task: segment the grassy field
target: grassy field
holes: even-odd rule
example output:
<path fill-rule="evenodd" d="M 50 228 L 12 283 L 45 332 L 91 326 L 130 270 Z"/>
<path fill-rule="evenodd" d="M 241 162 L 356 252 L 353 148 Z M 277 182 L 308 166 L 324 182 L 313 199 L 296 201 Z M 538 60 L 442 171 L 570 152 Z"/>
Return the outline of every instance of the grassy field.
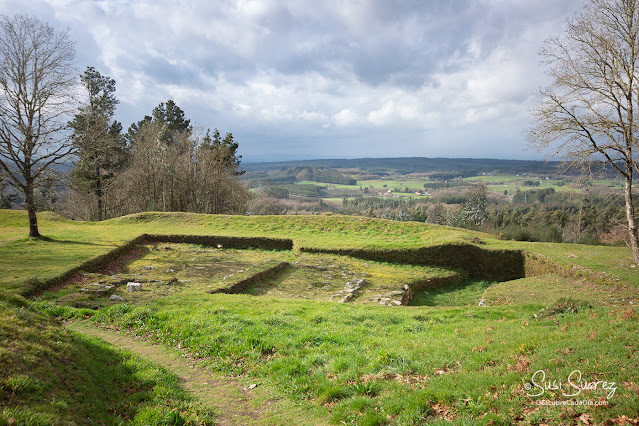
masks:
<path fill-rule="evenodd" d="M 303 184 L 311 184 L 320 185 L 335 189 L 358 189 L 372 186 L 378 189 L 386 188 L 390 189 L 397 188 L 403 188 L 407 187 L 417 189 L 422 189 L 425 182 L 431 182 L 427 177 L 418 179 L 401 176 L 394 176 L 387 179 L 362 180 L 358 180 L 355 185 L 350 185 L 327 183 L 308 181 L 301 181 L 296 183 Z"/>
<path fill-rule="evenodd" d="M 485 182 L 489 191 L 501 194 L 505 191 L 511 195 L 520 190 L 526 190 L 552 188 L 558 192 L 583 192 L 582 188 L 560 179 L 549 179 L 526 175 L 485 175 L 463 178 L 462 180 L 469 185 L 479 182 Z M 306 181 L 296 183 L 301 184 L 309 184 L 325 186 L 330 189 L 339 189 L 358 190 L 372 186 L 376 191 L 372 195 L 382 190 L 393 189 L 403 189 L 407 187 L 413 189 L 422 189 L 425 183 L 433 182 L 427 177 L 416 178 L 408 176 L 399 175 L 391 176 L 385 179 L 365 180 L 357 181 L 356 185 L 346 185 Z M 590 183 L 613 190 L 623 190 L 623 181 L 608 179 L 595 179 Z M 525 181 L 538 181 L 540 185 L 534 187 L 525 185 Z M 414 195 L 411 193 L 398 195 L 409 197 Z"/>
<path fill-rule="evenodd" d="M 57 424 L 178 424 L 182 421 L 197 425 L 200 421 L 213 422 L 216 414 L 200 407 L 183 391 L 176 377 L 165 370 L 126 351 L 112 347 L 97 339 L 86 338 L 69 332 L 49 316 L 37 310 L 20 297 L 0 291 L 0 424 L 48 425 Z"/>
<path fill-rule="evenodd" d="M 540 179 L 538 177 L 515 175 L 497 175 L 493 176 L 480 176 L 465 178 L 463 180 L 470 183 L 482 182 L 486 183 L 487 189 L 494 192 L 501 193 L 506 190 L 511 196 L 519 190 L 527 190 L 551 188 L 558 192 L 566 191 L 571 192 L 578 192 L 582 190 L 556 179 Z M 524 184 L 527 181 L 536 181 L 540 183 L 540 186 L 531 187 Z"/>
<path fill-rule="evenodd" d="M 488 247 L 501 243 L 493 237 L 460 229 L 415 223 L 400 225 L 396 222 L 368 218 L 326 215 L 314 216 L 222 216 L 187 214 L 144 213 L 96 223 L 70 221 L 53 214 L 40 214 L 40 232 L 50 240 L 30 240 L 25 238 L 26 212 L 18 211 L 0 210 L 0 268 L 3 272 L 0 282 L 4 288 L 18 289 L 27 278 L 43 279 L 53 277 L 91 257 L 104 253 L 143 233 L 180 234 L 285 237 L 294 239 L 298 246 L 326 248 L 370 247 L 387 248 L 428 246 L 454 242 L 467 242 L 477 235 L 482 235 Z"/>
<path fill-rule="evenodd" d="M 219 413 L 204 409 L 181 390 L 172 374 L 127 352 L 65 330 L 53 318 L 68 320 L 89 318 L 95 325 L 127 333 L 180 350 L 216 374 L 240 378 L 290 402 L 277 410 L 302 409 L 334 424 L 556 424 L 620 422 L 639 413 L 639 311 L 639 281 L 628 248 L 503 241 L 489 235 L 441 226 L 332 215 L 267 217 L 217 216 L 189 214 L 144 213 L 97 223 L 71 222 L 51 213 L 40 214 L 41 231 L 49 240 L 28 240 L 25 212 L 0 210 L 0 317 L 0 358 L 3 362 L 0 389 L 0 424 L 11 422 L 41 424 L 83 422 L 89 417 L 97 423 L 182 424 L 209 424 L 220 420 Z M 481 240 L 483 249 L 521 249 L 547 260 L 567 276 L 552 274 L 504 282 L 473 280 L 418 291 L 408 306 L 382 306 L 370 302 L 366 292 L 350 303 L 337 303 L 328 297 L 348 282 L 364 278 L 370 294 L 395 289 L 417 279 L 446 276 L 446 269 L 381 263 L 318 254 L 231 249 L 184 244 L 148 244 L 119 268 L 85 276 L 76 282 L 44 293 L 31 302 L 5 292 L 20 293 L 29 279 L 52 277 L 143 233 L 292 237 L 296 247 L 397 249 Z M 249 274 L 281 260 L 291 264 L 276 280 L 258 283 L 241 294 L 208 294 L 233 274 Z M 79 289 L 95 281 L 130 280 L 142 282 L 143 292 L 125 292 L 122 286 L 111 291 L 128 299 L 115 304 L 103 296 L 78 296 Z M 607 284 L 590 283 L 585 272 L 610 276 Z M 123 393 L 121 405 L 110 405 L 110 394 Z M 547 379 L 564 385 L 544 389 Z M 476 306 L 482 298 L 488 306 Z"/>
<path fill-rule="evenodd" d="M 97 223 L 71 221 L 52 213 L 39 214 L 41 233 L 51 240 L 29 240 L 26 236 L 27 217 L 24 211 L 0 210 L 0 286 L 10 289 L 20 289 L 27 278 L 43 279 L 55 276 L 91 257 L 104 253 L 143 233 L 252 236 L 293 238 L 297 246 L 325 248 L 398 248 L 431 246 L 449 243 L 467 243 L 478 236 L 486 249 L 521 249 L 547 256 L 555 262 L 574 265 L 618 276 L 624 281 L 632 283 L 639 281 L 637 269 L 631 264 L 631 254 L 629 248 L 562 244 L 516 242 L 499 240 L 494 236 L 457 228 L 414 222 L 396 222 L 387 220 L 325 214 L 317 216 L 243 216 L 203 215 L 184 213 L 142 213 Z"/>
<path fill-rule="evenodd" d="M 215 370 L 229 375 L 248 375 L 278 389 L 295 401 L 327 407 L 330 421 L 363 424 L 420 424 L 424 421 L 475 421 L 480 423 L 507 424 L 518 418 L 521 422 L 555 424 L 584 416 L 595 422 L 637 413 L 639 409 L 637 355 L 639 348 L 635 339 L 638 317 L 633 309 L 614 311 L 603 308 L 581 308 L 575 312 L 561 312 L 542 318 L 534 318 L 541 305 L 525 305 L 489 308 L 432 307 L 378 308 L 270 298 L 256 303 L 254 297 L 243 295 L 191 295 L 176 299 L 160 299 L 146 306 L 121 305 L 100 311 L 92 318 L 97 324 L 117 327 L 155 339 L 167 345 L 185 347 Z M 573 406 L 574 411 L 538 405 L 537 400 L 564 400 L 560 391 L 548 391 L 538 397 L 527 396 L 525 384 L 534 382 L 533 374 L 540 369 L 555 380 L 566 380 L 576 368 L 587 381 L 614 381 L 619 386 L 609 400 L 602 389 L 585 391 L 578 399 L 609 402 L 605 407 Z"/>

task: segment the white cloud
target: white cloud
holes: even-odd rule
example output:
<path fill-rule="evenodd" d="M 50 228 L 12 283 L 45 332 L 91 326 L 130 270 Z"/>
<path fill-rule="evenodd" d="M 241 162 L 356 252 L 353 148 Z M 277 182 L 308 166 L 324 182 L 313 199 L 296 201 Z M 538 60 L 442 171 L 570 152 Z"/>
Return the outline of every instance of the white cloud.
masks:
<path fill-rule="evenodd" d="M 25 10 L 71 28 L 72 36 L 78 39 L 80 68 L 90 65 L 116 80 L 124 126 L 143 118 L 156 104 L 172 97 L 194 122 L 234 132 L 248 161 L 252 152 L 295 155 L 338 156 L 367 149 L 371 156 L 387 152 L 388 138 L 393 135 L 393 155 L 450 155 L 479 156 L 488 149 L 519 155 L 511 138 L 518 139 L 526 124 L 531 92 L 544 78 L 537 64 L 537 52 L 543 40 L 552 33 L 561 34 L 565 17 L 579 8 L 583 0 L 529 2 L 522 0 L 447 1 L 415 2 L 336 0 L 313 2 L 302 0 L 223 0 L 212 2 L 201 0 L 31 0 L 26 10 L 22 0 L 0 0 L 2 11 Z M 325 141 L 311 146 L 294 143 L 307 138 Z M 295 154 L 287 143 L 299 150 Z"/>
<path fill-rule="evenodd" d="M 332 115 L 332 120 L 335 125 L 339 127 L 346 127 L 357 123 L 360 121 L 358 116 L 352 111 L 348 109 L 343 109 L 336 114 Z"/>

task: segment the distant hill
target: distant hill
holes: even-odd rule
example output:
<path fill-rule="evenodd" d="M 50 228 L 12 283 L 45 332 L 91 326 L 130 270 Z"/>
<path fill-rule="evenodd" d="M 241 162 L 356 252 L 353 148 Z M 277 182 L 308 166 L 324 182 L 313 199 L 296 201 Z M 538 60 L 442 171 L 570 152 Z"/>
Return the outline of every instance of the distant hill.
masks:
<path fill-rule="evenodd" d="M 280 167 L 251 170 L 245 167 L 243 168 L 248 172 L 244 179 L 256 179 L 265 184 L 284 184 L 302 181 L 312 181 L 326 183 L 350 185 L 354 185 L 358 182 L 353 178 L 341 172 L 335 168 L 329 168 L 293 165 L 289 167 Z"/>
<path fill-rule="evenodd" d="M 550 174 L 557 173 L 559 162 L 550 162 L 527 160 L 476 159 L 468 158 L 441 158 L 405 157 L 403 158 L 371 158 L 349 159 L 325 159 L 273 162 L 242 163 L 243 170 L 250 172 L 281 170 L 299 168 L 348 169 L 359 169 L 373 172 L 392 172 L 406 174 L 406 173 L 464 171 L 472 170 L 480 173 L 495 172 L 507 174 L 528 173 L 546 173 Z"/>

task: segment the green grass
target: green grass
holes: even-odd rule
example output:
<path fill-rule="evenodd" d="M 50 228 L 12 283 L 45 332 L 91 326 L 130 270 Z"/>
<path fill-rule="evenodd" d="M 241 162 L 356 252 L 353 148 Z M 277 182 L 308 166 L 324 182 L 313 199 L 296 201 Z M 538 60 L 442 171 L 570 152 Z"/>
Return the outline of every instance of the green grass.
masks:
<path fill-rule="evenodd" d="M 307 216 L 241 216 L 203 215 L 183 213 L 141 213 L 97 223 L 70 221 L 51 214 L 40 216 L 40 232 L 51 239 L 51 241 L 25 239 L 27 221 L 26 212 L 6 210 L 0 210 L 0 229 L 4 232 L 3 223 L 23 221 L 22 234 L 13 234 L 13 240 L 7 236 L 0 244 L 0 270 L 4 272 L 0 278 L 0 286 L 13 290 L 20 289 L 24 281 L 31 278 L 42 279 L 53 277 L 91 257 L 104 253 L 143 233 L 148 233 L 183 234 L 282 237 L 292 238 L 298 246 L 325 248 L 372 247 L 382 248 L 417 247 L 467 241 L 480 234 L 489 246 L 499 241 L 493 237 L 465 230 L 413 222 L 401 224 L 397 222 L 367 218 L 333 215 Z"/>
<path fill-rule="evenodd" d="M 296 183 L 301 184 L 313 184 L 326 186 L 330 189 L 351 189 L 349 190 L 364 188 L 372 186 L 377 189 L 388 189 L 401 188 L 402 190 L 406 187 L 417 189 L 422 189 L 425 182 L 430 182 L 429 178 L 415 179 L 407 179 L 400 176 L 398 177 L 390 177 L 387 179 L 365 180 L 360 180 L 354 185 L 348 185 L 307 181 L 301 181 Z"/>
<path fill-rule="evenodd" d="M 127 352 L 109 346 L 98 340 L 84 337 L 69 332 L 48 316 L 35 309 L 23 299 L 0 292 L 0 424 L 21 424 L 40 425 L 63 424 L 179 424 L 170 422 L 184 420 L 186 424 L 198 424 L 202 421 L 214 422 L 214 415 L 202 409 L 183 392 L 176 377 L 166 371 Z"/>
<path fill-rule="evenodd" d="M 233 251 L 187 245 L 188 251 L 153 249 L 118 273 L 126 278 L 155 270 L 161 280 L 176 276 L 182 284 L 169 290 L 161 285 L 138 298 L 93 311 L 54 304 L 78 288 L 45 293 L 50 300 L 30 303 L 14 295 L 0 298 L 0 339 L 2 423 L 14 418 L 23 423 L 85 423 L 89 412 L 96 423 L 160 423 L 176 412 L 188 420 L 209 416 L 172 385 L 171 375 L 128 354 L 65 331 L 43 311 L 61 318 L 92 316 L 92 321 L 184 349 L 211 369 L 227 375 L 241 375 L 266 385 L 296 404 L 327 412 L 330 423 L 418 425 L 426 422 L 491 423 L 559 424 L 575 422 L 582 414 L 596 423 L 639 412 L 639 343 L 636 338 L 639 313 L 627 300 L 635 296 L 639 282 L 627 248 L 504 241 L 476 232 L 433 225 L 331 215 L 292 217 L 255 217 L 144 213 L 97 223 L 72 222 L 51 214 L 40 214 L 41 230 L 51 241 L 26 240 L 26 214 L 0 210 L 0 264 L 2 287 L 19 292 L 30 277 L 51 277 L 144 233 L 290 237 L 296 245 L 323 248 L 369 247 L 387 249 L 467 242 L 478 235 L 487 249 L 523 249 L 542 255 L 572 271 L 573 280 L 552 275 L 496 284 L 479 281 L 460 283 L 418 294 L 413 302 L 422 306 L 394 307 L 297 299 L 286 294 L 313 293 L 327 280 L 328 270 L 298 267 L 300 276 L 283 274 L 278 283 L 288 286 L 283 294 L 233 295 L 205 293 L 225 272 L 205 268 L 214 260 L 231 268 L 251 266 L 278 256 L 301 264 L 322 263 L 345 280 L 363 276 L 379 287 L 394 288 L 427 272 L 444 276 L 451 271 L 367 262 L 335 256 L 290 252 Z M 538 397 L 527 396 L 525 386 L 539 369 L 553 380 L 564 380 L 577 369 L 587 381 L 612 380 L 619 386 L 607 407 L 534 405 L 538 399 L 567 400 L 555 390 Z M 600 285 L 588 282 L 579 267 L 620 277 L 619 285 Z M 578 399 L 607 399 L 601 389 L 583 393 Z M 123 404 L 110 407 L 108 397 L 123 393 Z M 485 291 L 488 307 L 475 306 Z M 567 295 L 581 303 L 556 302 Z M 609 297 L 627 299 L 609 307 Z"/>
<path fill-rule="evenodd" d="M 139 258 L 131 260 L 115 274 L 111 267 L 104 273 L 88 273 L 63 288 L 43 292 L 41 298 L 63 306 L 95 309 L 120 303 L 109 300 L 112 293 L 121 296 L 131 303 L 144 304 L 161 297 L 172 297 L 186 292 L 199 294 L 225 288 L 283 262 L 288 262 L 288 267 L 275 275 L 259 281 L 243 291 L 248 294 L 286 298 L 299 298 L 329 301 L 349 283 L 364 278 L 366 282 L 352 303 L 377 304 L 376 296 L 404 290 L 404 286 L 436 278 L 444 278 L 460 275 L 457 271 L 436 267 L 403 265 L 354 259 L 346 256 L 254 250 L 227 249 L 191 244 L 161 243 L 138 246 Z M 99 282 L 116 287 L 102 293 L 90 293 L 82 291 Z M 142 282 L 142 291 L 128 292 L 125 283 L 130 281 Z"/>
<path fill-rule="evenodd" d="M 526 395 L 524 386 L 537 370 L 544 370 L 549 377 L 565 380 L 573 370 L 580 369 L 584 378 L 614 381 L 620 385 L 607 408 L 595 410 L 587 407 L 573 407 L 577 416 L 587 412 L 596 423 L 639 411 L 639 399 L 632 389 L 639 381 L 639 371 L 635 367 L 639 345 L 635 337 L 639 316 L 635 310 L 615 311 L 604 308 L 596 308 L 539 319 L 533 317 L 541 305 L 485 308 L 447 307 L 373 307 L 263 298 L 258 305 L 253 297 L 242 295 L 185 295 L 175 299 L 160 299 L 146 306 L 123 305 L 102 310 L 93 317 L 93 321 L 129 330 L 173 346 L 183 346 L 220 373 L 250 375 L 276 387 L 295 402 L 329 408 L 331 421 L 360 424 L 421 424 L 425 420 L 437 418 L 437 410 L 445 410 L 457 421 L 505 424 L 512 422 L 513 413 L 520 413 L 525 423 L 543 422 L 555 424 L 568 421 L 571 415 L 567 410 L 555 407 L 541 408 L 534 405 L 535 398 Z M 587 391 L 579 398 L 597 400 L 605 396 L 603 391 Z M 544 399 L 566 399 L 555 392 L 545 394 Z"/>
<path fill-rule="evenodd" d="M 602 305 L 626 305 L 630 303 L 639 304 L 639 288 L 630 285 L 622 286 L 599 285 L 586 280 L 573 280 L 553 275 L 545 275 L 537 277 L 531 277 L 494 284 L 486 292 L 486 303 L 491 305 L 506 304 L 543 304 L 548 305 L 561 298 L 569 298 L 577 300 L 588 300 L 591 304 Z"/>
<path fill-rule="evenodd" d="M 639 286 L 639 265 L 633 264 L 630 248 L 618 246 L 595 246 L 580 244 L 556 243 L 536 243 L 503 241 L 502 248 L 512 248 L 513 245 L 530 252 L 546 256 L 550 261 L 571 268 L 575 267 L 587 269 L 619 278 L 623 283 Z"/>
<path fill-rule="evenodd" d="M 539 177 L 534 176 L 500 175 L 488 176 L 479 176 L 464 178 L 462 180 L 469 183 L 482 182 L 486 183 L 488 190 L 502 194 L 504 190 L 507 190 L 509 195 L 514 195 L 517 190 L 522 190 L 522 191 L 535 189 L 554 188 L 556 192 L 567 191 L 573 192 L 581 190 L 569 185 L 560 184 L 561 181 L 556 179 L 540 180 Z M 540 181 L 540 185 L 535 187 L 524 186 L 524 181 Z"/>
<path fill-rule="evenodd" d="M 0 287 L 19 292 L 27 279 L 44 279 L 54 277 L 92 257 L 104 253 L 143 233 L 150 233 L 282 237 L 292 238 L 297 246 L 324 248 L 349 248 L 353 247 L 393 249 L 398 248 L 432 246 L 449 243 L 466 243 L 479 236 L 487 249 L 522 249 L 548 256 L 552 261 L 568 265 L 572 264 L 617 276 L 627 283 L 639 284 L 637 269 L 632 267 L 630 249 L 623 247 L 610 247 L 567 244 L 531 243 L 499 240 L 493 236 L 463 229 L 413 222 L 399 222 L 377 219 L 326 214 L 313 216 L 241 216 L 203 215 L 184 213 L 141 213 L 97 223 L 69 221 L 51 213 L 39 214 L 41 234 L 51 238 L 51 241 L 27 240 L 27 217 L 24 211 L 0 210 Z"/>
<path fill-rule="evenodd" d="M 412 306 L 477 306 L 481 300 L 485 290 L 497 283 L 491 281 L 475 280 L 460 282 L 436 288 L 423 290 L 415 293 L 409 304 Z"/>

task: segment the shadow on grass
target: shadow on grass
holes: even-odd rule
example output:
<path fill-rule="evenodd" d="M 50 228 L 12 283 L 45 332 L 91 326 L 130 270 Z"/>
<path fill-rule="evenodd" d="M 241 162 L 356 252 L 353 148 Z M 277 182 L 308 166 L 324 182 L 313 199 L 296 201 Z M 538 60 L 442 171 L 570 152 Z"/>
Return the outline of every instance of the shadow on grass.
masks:
<path fill-rule="evenodd" d="M 245 294 L 255 296 L 261 296 L 266 294 L 270 291 L 278 288 L 279 284 L 287 278 L 289 278 L 295 271 L 289 267 L 276 271 L 268 277 L 252 283 L 247 287 L 242 290 L 239 294 Z"/>
<path fill-rule="evenodd" d="M 411 306 L 477 306 L 485 290 L 496 283 L 495 281 L 475 280 L 470 280 L 451 284 L 436 288 L 427 289 L 416 292 L 407 305 Z"/>
<path fill-rule="evenodd" d="M 63 328 L 46 315 L 28 306 L 28 302 L 18 296 L 9 298 L 0 298 L 0 322 L 11 333 L 0 336 L 0 349 L 4 355 L 0 364 L 0 424 L 116 424 L 133 422 L 143 424 L 173 424 L 180 412 L 193 412 L 184 392 L 179 386 L 178 379 L 161 368 L 127 352 L 116 349 L 98 339 L 77 335 Z"/>
<path fill-rule="evenodd" d="M 99 246 L 103 246 L 106 244 L 95 243 L 83 241 L 69 240 L 56 239 L 51 237 L 43 236 L 41 236 L 33 239 L 42 241 L 47 242 L 62 244 L 67 244 L 86 245 Z"/>

